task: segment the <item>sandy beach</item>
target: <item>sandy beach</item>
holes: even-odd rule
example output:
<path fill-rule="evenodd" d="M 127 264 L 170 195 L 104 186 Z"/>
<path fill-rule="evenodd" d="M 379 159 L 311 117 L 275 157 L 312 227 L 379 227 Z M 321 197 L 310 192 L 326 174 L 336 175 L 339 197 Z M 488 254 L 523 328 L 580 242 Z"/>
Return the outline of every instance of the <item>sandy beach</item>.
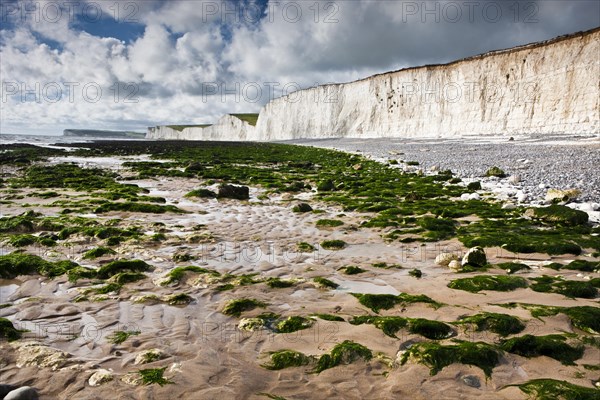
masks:
<path fill-rule="evenodd" d="M 472 293 L 447 287 L 453 279 L 472 277 L 480 273 L 456 273 L 435 263 L 437 255 L 446 252 L 462 257 L 469 249 L 456 239 L 427 242 L 388 241 L 383 236 L 389 229 L 360 227 L 372 214 L 345 210 L 340 206 L 315 198 L 315 190 L 294 194 L 275 194 L 261 187 L 250 187 L 250 200 L 185 198 L 185 194 L 200 186 L 217 191 L 217 186 L 196 178 L 162 177 L 126 180 L 127 184 L 139 185 L 187 214 L 120 212 L 81 215 L 101 223 L 119 218 L 118 228 L 138 227 L 145 237 L 126 241 L 114 247 L 116 253 L 87 261 L 82 255 L 93 246 L 92 239 L 78 234 L 53 247 L 30 245 L 23 250 L 49 260 L 68 259 L 94 269 L 116 259 L 141 259 L 153 267 L 145 279 L 122 286 L 118 292 L 92 295 L 81 301 L 76 301 L 87 289 L 100 286 L 86 279 L 71 283 L 65 275 L 52 278 L 36 275 L 22 275 L 10 280 L 0 280 L 0 317 L 9 319 L 17 328 L 27 330 L 18 341 L 1 341 L 0 377 L 3 384 L 36 387 L 42 399 L 253 399 L 268 398 L 303 399 L 466 399 L 524 399 L 528 397 L 516 385 L 536 379 L 556 379 L 592 389 L 599 377 L 597 368 L 600 358 L 597 333 L 590 336 L 572 325 L 565 313 L 535 319 L 528 309 L 499 307 L 510 302 L 563 307 L 598 306 L 598 297 L 586 299 L 533 291 L 529 288 Z M 403 328 L 392 338 L 372 324 L 349 324 L 352 317 L 364 315 L 396 316 L 445 322 L 453 329 L 445 344 L 457 340 L 498 344 L 502 338 L 497 334 L 454 323 L 462 317 L 486 312 L 514 315 L 526 325 L 519 335 L 582 334 L 596 339 L 596 345 L 585 344 L 583 356 L 570 366 L 546 356 L 528 358 L 504 351 L 490 378 L 476 366 L 453 363 L 432 376 L 427 366 L 410 360 L 401 366 L 401 356 L 412 344 L 428 340 Z M 314 373 L 309 366 L 270 370 L 260 366 L 269 362 L 269 353 L 287 349 L 319 357 L 347 339 L 371 349 L 373 357 Z M 497 246 L 484 249 L 490 265 L 517 260 L 532 267 L 514 275 L 530 279 L 545 275 L 560 276 L 567 280 L 584 281 L 599 277 L 598 272 L 548 269 L 550 262 L 566 264 L 576 259 L 596 260 L 587 250 L 581 255 L 516 254 Z M 239 327 L 241 318 L 252 318 L 269 311 L 280 317 L 302 316 L 311 321 L 308 328 L 289 333 L 278 333 L 266 326 L 249 332 Z M 421 302 L 400 305 L 375 313 L 350 294 L 422 294 L 444 305 L 438 308 Z M 175 267 L 190 265 L 236 276 L 251 275 L 251 282 L 218 292 L 210 275 L 186 272 L 178 283 L 160 285 Z M 30 211 L 56 216 L 62 208 L 47 205 L 57 200 L 36 198 L 35 189 L 21 189 L 21 198 L 1 206 L 2 218 Z M 120 166 L 123 161 L 113 157 L 75 158 L 63 157 L 49 160 L 50 165 L 66 161 L 118 171 L 122 178 L 135 177 Z M 234 317 L 222 313 L 229 299 L 252 298 L 266 304 Z M 163 376 L 174 384 L 142 385 L 136 371 L 145 368 L 165 368 Z M 326 240 L 344 240 L 345 248 L 327 251 L 319 244 Z M 292 206 L 305 201 L 320 213 L 293 213 Z M 266 284 L 270 277 L 294 282 L 290 287 L 272 288 Z M 175 293 L 190 296 L 184 304 L 169 304 L 164 300 Z M 117 345 L 110 340 L 118 332 L 138 332 Z M 341 227 L 315 226 L 322 219 L 342 219 Z M 313 279 L 320 276 L 338 285 L 334 288 L 319 286 Z M 366 270 L 358 275 L 347 275 L 342 268 L 351 265 Z M 59 199 L 73 198 L 82 194 L 70 190 L 61 191 Z M 296 250 L 300 241 L 315 247 L 306 253 Z M 147 237 L 163 232 L 166 238 L 159 242 L 148 241 Z M 316 313 L 341 317 L 339 322 L 320 319 Z M 420 279 L 408 274 L 413 268 L 422 271 Z M 3 246 L 3 254 L 16 250 L 9 245 Z M 506 274 L 492 267 L 488 274 Z M 380 269 L 378 262 L 397 267 Z M 4 176 L 17 172 L 7 168 Z M 143 358 L 148 351 L 157 356 Z M 123 160 L 147 160 L 129 157 Z"/>

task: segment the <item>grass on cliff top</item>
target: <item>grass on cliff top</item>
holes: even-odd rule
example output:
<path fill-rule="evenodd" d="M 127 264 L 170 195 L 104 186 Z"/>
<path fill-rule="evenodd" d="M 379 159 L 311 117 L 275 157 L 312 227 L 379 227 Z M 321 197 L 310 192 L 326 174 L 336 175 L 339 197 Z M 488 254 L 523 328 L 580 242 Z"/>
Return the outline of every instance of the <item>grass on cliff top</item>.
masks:
<path fill-rule="evenodd" d="M 181 132 L 186 128 L 205 128 L 211 126 L 211 124 L 199 124 L 195 125 L 167 125 L 167 127 Z"/>
<path fill-rule="evenodd" d="M 245 114 L 230 114 L 230 115 L 248 123 L 249 125 L 254 126 L 256 125 L 258 118 L 259 114 L 256 114 L 249 113 Z"/>

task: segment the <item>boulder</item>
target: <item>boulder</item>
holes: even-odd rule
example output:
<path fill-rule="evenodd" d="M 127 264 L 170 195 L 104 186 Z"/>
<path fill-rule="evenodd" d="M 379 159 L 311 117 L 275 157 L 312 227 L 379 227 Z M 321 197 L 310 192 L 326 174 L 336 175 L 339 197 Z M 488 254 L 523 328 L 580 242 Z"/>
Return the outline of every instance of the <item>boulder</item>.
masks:
<path fill-rule="evenodd" d="M 8 393 L 4 398 L 4 400 L 36 400 L 39 398 L 37 393 L 35 389 L 31 387 L 27 386 L 23 386 Z"/>
<path fill-rule="evenodd" d="M 494 177 L 503 178 L 507 176 L 505 172 L 500 168 L 495 166 L 493 166 L 487 170 L 485 175 L 488 177 Z"/>
<path fill-rule="evenodd" d="M 436 256 L 435 263 L 440 266 L 444 267 L 448 267 L 449 263 L 454 260 L 458 260 L 459 258 L 456 254 L 443 252 Z"/>
<path fill-rule="evenodd" d="M 61 351 L 39 343 L 31 341 L 25 342 L 18 342 L 11 344 L 17 351 L 17 355 L 16 366 L 19 368 L 30 366 L 34 366 L 40 368 L 49 368 L 55 371 L 63 367 L 67 364 L 70 354 Z"/>
<path fill-rule="evenodd" d="M 4 399 L 7 394 L 12 391 L 18 388 L 19 387 L 11 385 L 5 384 L 0 384 L 0 399 Z"/>
<path fill-rule="evenodd" d="M 548 189 L 545 198 L 546 202 L 556 203 L 561 202 L 566 202 L 574 200 L 581 194 L 581 191 L 577 189 L 567 189 L 563 190 L 557 189 Z"/>
<path fill-rule="evenodd" d="M 146 350 L 139 353 L 136 357 L 134 363 L 136 365 L 145 364 L 149 363 L 166 358 L 167 356 L 162 350 L 155 348 Z"/>
<path fill-rule="evenodd" d="M 482 247 L 477 246 L 472 248 L 467 251 L 462 260 L 462 265 L 470 264 L 476 266 L 484 266 L 487 264 L 487 260 L 485 252 Z"/>
<path fill-rule="evenodd" d="M 292 211 L 298 213 L 305 213 L 313 211 L 313 209 L 309 204 L 305 203 L 299 203 L 292 208 Z"/>
<path fill-rule="evenodd" d="M 249 188 L 246 186 L 237 186 L 228 184 L 224 184 L 219 187 L 217 198 L 227 198 L 241 200 L 249 200 Z"/>
<path fill-rule="evenodd" d="M 460 261 L 458 260 L 453 260 L 448 264 L 448 268 L 454 272 L 458 272 L 462 269 L 462 265 Z"/>
<path fill-rule="evenodd" d="M 259 318 L 242 318 L 239 323 L 238 325 L 238 329 L 242 331 L 246 331 L 250 332 L 253 331 L 257 331 L 263 328 L 265 322 L 263 319 Z"/>
<path fill-rule="evenodd" d="M 553 204 L 547 207 L 533 208 L 527 209 L 524 216 L 547 223 L 568 226 L 586 225 L 589 219 L 589 215 L 585 211 L 576 210 L 566 206 Z"/>
<path fill-rule="evenodd" d="M 479 379 L 477 376 L 471 375 L 467 375 L 462 377 L 462 382 L 463 380 L 464 384 L 470 387 L 476 388 L 480 388 L 481 384 Z"/>

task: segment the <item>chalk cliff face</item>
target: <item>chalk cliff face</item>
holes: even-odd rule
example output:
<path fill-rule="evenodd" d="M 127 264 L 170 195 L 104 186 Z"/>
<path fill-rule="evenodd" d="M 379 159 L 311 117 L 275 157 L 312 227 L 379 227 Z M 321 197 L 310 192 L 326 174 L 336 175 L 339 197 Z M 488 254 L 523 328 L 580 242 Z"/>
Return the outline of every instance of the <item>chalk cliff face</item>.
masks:
<path fill-rule="evenodd" d="M 458 137 L 464 135 L 558 134 L 562 133 L 597 134 L 600 130 L 600 28 L 594 30 L 516 48 L 488 53 L 448 64 L 405 69 L 371 77 L 351 83 L 321 86 L 304 90 L 273 100 L 261 110 L 256 127 L 244 126 L 222 119 L 213 127 L 182 132 L 177 139 L 216 140 L 278 140 L 308 138 L 347 137 L 367 138 L 374 137 Z M 148 138 L 166 139 L 173 138 L 159 129 Z"/>
<path fill-rule="evenodd" d="M 232 115 L 225 115 L 218 120 L 218 122 L 213 125 L 205 127 L 187 127 L 180 130 L 167 126 L 149 127 L 146 137 L 148 139 L 173 140 L 247 140 L 249 133 L 254 130 L 254 126 L 252 126 L 246 122 Z"/>

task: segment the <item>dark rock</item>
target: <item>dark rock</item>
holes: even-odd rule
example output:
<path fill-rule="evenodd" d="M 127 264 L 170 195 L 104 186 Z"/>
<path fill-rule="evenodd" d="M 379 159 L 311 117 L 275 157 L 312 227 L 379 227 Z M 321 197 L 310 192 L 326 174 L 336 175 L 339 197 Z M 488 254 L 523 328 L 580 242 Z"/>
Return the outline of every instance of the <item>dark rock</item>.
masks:
<path fill-rule="evenodd" d="M 38 400 L 39 398 L 37 393 L 35 389 L 28 386 L 23 386 L 8 393 L 4 398 L 4 400 Z"/>
<path fill-rule="evenodd" d="M 466 264 L 483 267 L 487 264 L 487 260 L 485 252 L 483 248 L 478 246 L 470 249 L 467 252 L 464 256 L 462 262 L 463 267 Z"/>
<path fill-rule="evenodd" d="M 292 208 L 292 210 L 293 212 L 302 213 L 310 212 L 314 210 L 313 209 L 309 204 L 305 203 L 300 203 L 296 205 Z"/>
<path fill-rule="evenodd" d="M 0 399 L 4 399 L 7 394 L 12 391 L 18 388 L 16 386 L 4 384 L 0 384 Z"/>
<path fill-rule="evenodd" d="M 226 198 L 242 200 L 249 200 L 249 188 L 246 186 L 238 186 L 225 184 L 220 186 L 217 196 L 219 198 Z"/>
<path fill-rule="evenodd" d="M 476 388 L 480 388 L 482 386 L 478 377 L 473 375 L 467 375 L 462 377 L 462 381 L 468 386 Z"/>
<path fill-rule="evenodd" d="M 317 187 L 317 190 L 320 191 L 331 191 L 335 190 L 335 186 L 333 182 L 330 180 L 327 180 L 320 182 Z"/>

